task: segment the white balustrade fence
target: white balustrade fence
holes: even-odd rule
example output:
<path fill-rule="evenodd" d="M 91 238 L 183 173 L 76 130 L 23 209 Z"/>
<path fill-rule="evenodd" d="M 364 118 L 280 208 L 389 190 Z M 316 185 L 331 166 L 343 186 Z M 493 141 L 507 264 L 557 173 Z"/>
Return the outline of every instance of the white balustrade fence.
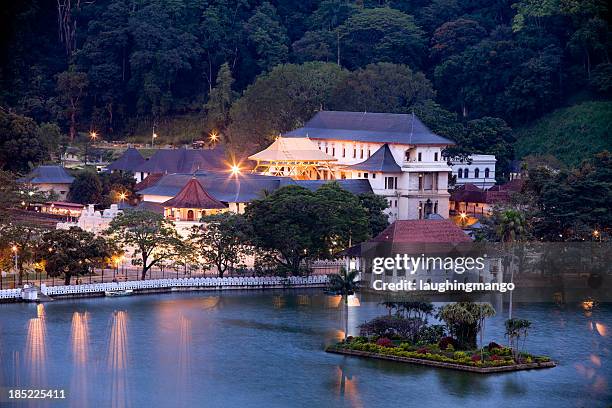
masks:
<path fill-rule="evenodd" d="M 49 296 L 97 293 L 102 293 L 106 291 L 130 289 L 134 290 L 153 289 L 164 289 L 185 287 L 202 288 L 219 288 L 228 287 L 259 288 L 288 285 L 289 286 L 316 286 L 328 283 L 328 277 L 324 275 L 315 275 L 311 276 L 281 278 L 283 277 L 226 277 L 222 278 L 214 277 L 162 279 L 139 281 L 116 282 L 59 286 L 52 286 L 48 287 L 44 285 L 40 288 L 42 293 Z M 0 290 L 0 299 L 22 299 L 21 289 Z"/>

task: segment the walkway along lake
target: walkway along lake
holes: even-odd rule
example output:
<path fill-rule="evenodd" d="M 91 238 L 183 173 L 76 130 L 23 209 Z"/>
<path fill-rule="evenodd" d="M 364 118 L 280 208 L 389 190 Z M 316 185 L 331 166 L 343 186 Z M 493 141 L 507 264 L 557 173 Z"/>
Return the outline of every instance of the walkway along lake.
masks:
<path fill-rule="evenodd" d="M 608 406 L 611 400 L 612 370 L 610 355 L 612 322 L 612 304 L 600 304 L 587 316 L 581 308 L 544 303 L 514 304 L 514 315 L 533 321 L 533 329 L 526 343 L 530 352 L 550 355 L 559 364 L 555 369 L 526 371 L 484 376 L 477 374 L 324 353 L 324 347 L 342 338 L 342 308 L 338 308 L 339 298 L 323 295 L 320 289 L 290 290 L 202 292 L 175 293 L 117 298 L 93 298 L 57 301 L 38 305 L 24 303 L 0 304 L 0 386 L 10 388 L 50 388 L 66 390 L 67 399 L 46 404 L 38 402 L 29 406 L 120 407 L 190 407 L 194 406 L 239 407 L 382 407 L 409 406 L 415 400 L 422 406 L 451 407 L 531 406 L 540 407 Z M 386 313 L 377 300 L 361 300 L 361 307 L 350 308 L 349 324 L 351 335 L 362 321 Z M 503 341 L 503 314 L 499 313 L 487 325 L 487 340 Z"/>

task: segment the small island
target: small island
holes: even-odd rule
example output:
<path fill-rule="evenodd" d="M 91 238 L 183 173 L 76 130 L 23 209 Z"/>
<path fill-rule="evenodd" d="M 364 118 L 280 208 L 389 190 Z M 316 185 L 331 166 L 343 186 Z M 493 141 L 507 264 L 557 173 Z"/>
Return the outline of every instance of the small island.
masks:
<path fill-rule="evenodd" d="M 493 341 L 483 346 L 485 320 L 496 313 L 489 303 L 460 302 L 444 305 L 436 311 L 431 303 L 415 301 L 383 302 L 389 312 L 387 316 L 378 317 L 365 323 L 360 326 L 360 336 L 355 337 L 349 336 L 340 342 L 326 348 L 326 352 L 431 366 L 486 374 L 531 369 L 556 367 L 556 363 L 546 356 L 537 356 L 524 351 L 526 337 L 532 323 L 527 320 L 514 318 L 506 320 L 505 325 L 506 330 L 505 335 L 509 342 L 509 346 L 503 346 Z M 432 315 L 445 324 L 429 325 L 428 320 Z M 476 338 L 480 334 L 480 346 L 478 348 Z"/>

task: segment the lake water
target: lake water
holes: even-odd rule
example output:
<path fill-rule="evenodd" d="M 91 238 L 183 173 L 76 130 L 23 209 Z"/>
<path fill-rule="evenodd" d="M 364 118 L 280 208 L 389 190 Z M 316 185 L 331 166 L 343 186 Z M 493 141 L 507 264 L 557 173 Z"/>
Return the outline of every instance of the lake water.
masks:
<path fill-rule="evenodd" d="M 532 320 L 534 325 L 526 345 L 530 352 L 549 355 L 560 363 L 557 368 L 490 375 L 483 375 L 329 354 L 323 348 L 342 336 L 343 321 L 337 298 L 325 296 L 318 290 L 305 291 L 229 292 L 221 293 L 199 292 L 58 301 L 44 304 L 0 304 L 0 387 L 66 389 L 66 401 L 17 403 L 12 406 L 135 407 L 394 407 L 398 406 L 473 407 L 601 407 L 611 404 L 612 370 L 611 347 L 612 305 L 599 305 L 589 315 L 576 305 L 563 308 L 553 304 L 515 304 L 515 316 Z M 375 300 L 362 300 L 361 307 L 350 308 L 349 323 L 353 334 L 358 323 L 386 312 Z M 503 312 L 487 323 L 487 340 L 503 341 Z M 0 406 L 11 406 L 4 400 Z"/>

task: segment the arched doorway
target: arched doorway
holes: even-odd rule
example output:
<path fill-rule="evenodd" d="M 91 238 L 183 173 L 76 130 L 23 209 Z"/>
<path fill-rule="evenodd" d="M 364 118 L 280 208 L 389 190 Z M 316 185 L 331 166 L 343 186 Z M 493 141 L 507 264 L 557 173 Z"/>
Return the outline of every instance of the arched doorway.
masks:
<path fill-rule="evenodd" d="M 187 220 L 189 221 L 193 221 L 194 219 L 194 211 L 192 210 L 188 210 L 187 215 Z"/>

